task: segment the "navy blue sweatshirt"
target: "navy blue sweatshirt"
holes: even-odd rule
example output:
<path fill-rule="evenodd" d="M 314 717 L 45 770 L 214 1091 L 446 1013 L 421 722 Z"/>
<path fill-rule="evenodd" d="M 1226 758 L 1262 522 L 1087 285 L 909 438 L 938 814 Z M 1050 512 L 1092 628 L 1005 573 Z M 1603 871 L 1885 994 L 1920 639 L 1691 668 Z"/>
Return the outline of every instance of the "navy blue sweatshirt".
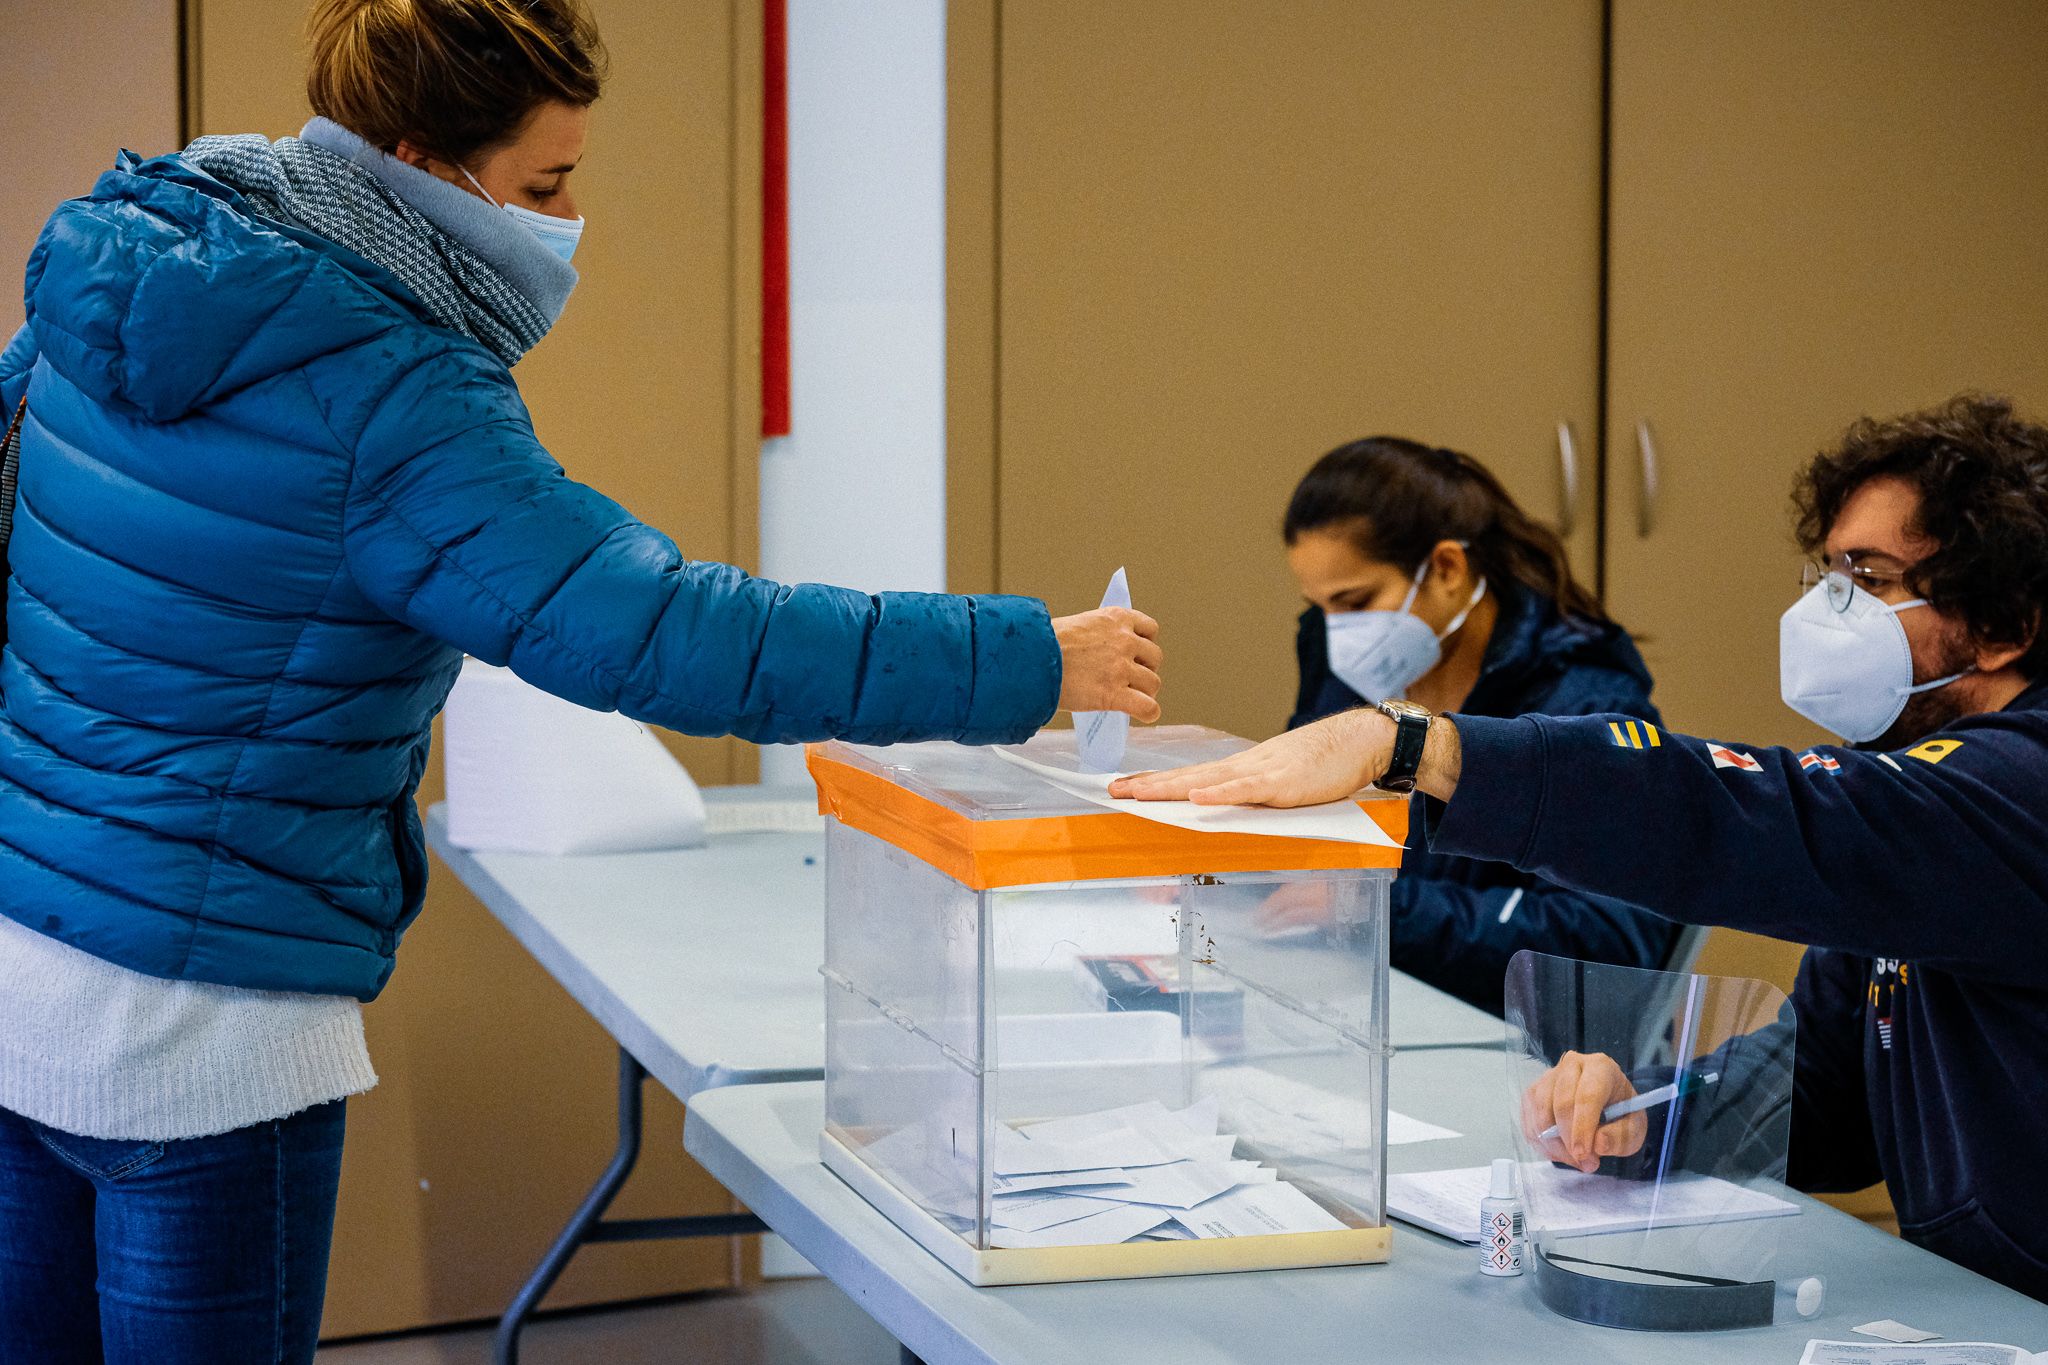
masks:
<path fill-rule="evenodd" d="M 1567 887 L 1639 901 L 1685 923 L 1727 926 L 1811 944 L 1792 995 L 1797 1027 L 1790 1183 L 1812 1191 L 1848 1190 L 1885 1179 L 1907 1239 L 2036 1298 L 2048 1299 L 2048 1134 L 2041 1108 L 2048 1086 L 2048 682 L 2040 682 L 2001 711 L 1965 717 L 1918 745 L 1890 755 L 1826 746 L 1804 751 L 1724 745 L 1667 733 L 1657 748 L 1619 747 L 1607 719 L 1457 717 L 1464 769 L 1452 802 L 1424 801 L 1421 822 L 1433 850 L 1507 861 Z"/>
<path fill-rule="evenodd" d="M 1504 976 L 1509 958 L 1523 948 L 1589 961 L 1639 967 L 1663 967 L 1679 930 L 1668 920 L 1615 900 L 1583 894 L 1500 863 L 1449 856 L 1425 848 L 1417 821 L 1392 890 L 1391 965 L 1496 1015 L 1502 1013 Z M 1622 714 L 1654 725 L 1660 718 L 1650 699 L 1651 679 L 1636 648 L 1621 628 L 1562 616 L 1549 599 L 1511 584 L 1499 592 L 1499 614 L 1465 712 L 1485 716 Z M 1312 607 L 1301 618 L 1297 647 L 1301 684 L 1290 729 L 1367 703 L 1328 670 L 1324 614 Z"/>

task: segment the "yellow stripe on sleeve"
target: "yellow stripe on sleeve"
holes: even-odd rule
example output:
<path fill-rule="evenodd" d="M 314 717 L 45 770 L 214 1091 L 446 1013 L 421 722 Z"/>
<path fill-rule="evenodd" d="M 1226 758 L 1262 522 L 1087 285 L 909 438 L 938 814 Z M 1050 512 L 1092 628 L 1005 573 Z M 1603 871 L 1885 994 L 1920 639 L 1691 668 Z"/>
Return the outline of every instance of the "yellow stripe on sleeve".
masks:
<path fill-rule="evenodd" d="M 1610 722 L 1610 728 L 1613 734 L 1615 744 L 1619 747 L 1630 747 L 1618 722 Z"/>
<path fill-rule="evenodd" d="M 1647 735 L 1650 747 L 1660 747 L 1661 741 L 1657 728 L 1645 720 L 1643 728 Z"/>
<path fill-rule="evenodd" d="M 1626 722 L 1626 727 L 1632 747 L 1638 749 L 1645 747 L 1636 721 L 1630 720 Z"/>

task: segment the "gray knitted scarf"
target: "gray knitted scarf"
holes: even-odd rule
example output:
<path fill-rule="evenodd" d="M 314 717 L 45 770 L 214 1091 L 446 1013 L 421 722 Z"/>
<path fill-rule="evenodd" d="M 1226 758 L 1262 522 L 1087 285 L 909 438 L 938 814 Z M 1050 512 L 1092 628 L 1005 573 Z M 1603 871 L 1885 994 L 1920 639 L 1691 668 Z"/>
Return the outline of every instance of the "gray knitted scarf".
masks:
<path fill-rule="evenodd" d="M 553 320 L 517 289 L 489 261 L 424 216 L 382 180 L 346 158 L 298 137 L 272 142 L 257 134 L 201 137 L 185 148 L 185 158 L 241 193 L 259 213 L 302 228 L 354 252 L 390 271 L 419 298 L 435 321 L 479 341 L 511 365 L 539 341 Z"/>

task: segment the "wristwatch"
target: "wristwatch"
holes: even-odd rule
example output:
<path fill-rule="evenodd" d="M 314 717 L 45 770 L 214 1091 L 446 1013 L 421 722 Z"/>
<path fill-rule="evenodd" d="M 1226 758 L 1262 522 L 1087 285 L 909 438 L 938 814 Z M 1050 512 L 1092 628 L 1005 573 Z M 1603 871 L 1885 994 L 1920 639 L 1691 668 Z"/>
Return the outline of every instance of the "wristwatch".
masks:
<path fill-rule="evenodd" d="M 1424 706 L 1402 699 L 1389 699 L 1373 702 L 1374 708 L 1395 722 L 1396 728 L 1392 755 L 1387 769 L 1373 785 L 1379 790 L 1405 795 L 1413 792 L 1433 714 Z"/>

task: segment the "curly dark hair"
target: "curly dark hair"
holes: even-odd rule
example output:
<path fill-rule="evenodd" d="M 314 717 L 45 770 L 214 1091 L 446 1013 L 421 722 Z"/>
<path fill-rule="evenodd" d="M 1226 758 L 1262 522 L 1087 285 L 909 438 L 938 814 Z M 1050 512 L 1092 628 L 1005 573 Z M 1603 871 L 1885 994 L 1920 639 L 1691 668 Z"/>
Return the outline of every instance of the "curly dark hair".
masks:
<path fill-rule="evenodd" d="M 1977 646 L 2025 648 L 2018 669 L 2031 681 L 2048 671 L 2048 633 L 2041 629 L 2048 606 L 2048 428 L 2020 418 L 2008 398 L 1967 392 L 1931 408 L 1885 419 L 1859 418 L 1832 449 L 1819 453 L 1797 477 L 1793 494 L 1799 542 L 1808 553 L 1818 552 L 1849 497 L 1874 477 L 1901 478 L 1918 492 L 1921 504 L 1912 530 L 1939 547 L 1912 569 L 1907 585 L 1937 610 L 1962 623 Z"/>

